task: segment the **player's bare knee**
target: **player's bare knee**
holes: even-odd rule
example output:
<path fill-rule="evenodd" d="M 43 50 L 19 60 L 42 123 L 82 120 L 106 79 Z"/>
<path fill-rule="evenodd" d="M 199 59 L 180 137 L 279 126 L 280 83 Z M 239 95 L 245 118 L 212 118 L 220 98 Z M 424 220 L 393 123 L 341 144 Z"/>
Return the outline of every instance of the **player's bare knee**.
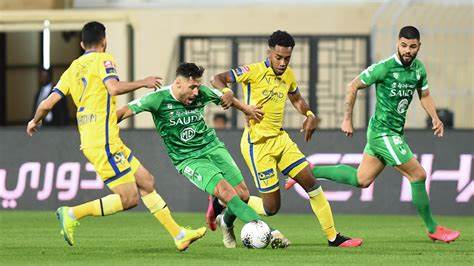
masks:
<path fill-rule="evenodd" d="M 237 196 L 237 193 L 231 185 L 224 180 L 221 180 L 217 185 L 214 192 L 214 195 L 218 197 L 218 198 L 226 203 L 230 201 L 234 196 Z"/>
<path fill-rule="evenodd" d="M 366 188 L 370 186 L 372 184 L 373 180 L 373 179 L 366 177 L 358 175 L 357 177 L 358 181 L 358 187 L 362 188 Z"/>
<path fill-rule="evenodd" d="M 424 169 L 422 168 L 418 170 L 417 170 L 412 177 L 413 180 L 411 181 L 422 181 L 426 180 L 426 173 Z"/>
<path fill-rule="evenodd" d="M 148 193 L 152 193 L 155 189 L 154 179 L 152 175 L 150 175 L 150 179 L 144 180 L 146 181 L 142 183 L 144 184 L 139 185 L 139 187 L 142 191 L 143 190 Z"/>

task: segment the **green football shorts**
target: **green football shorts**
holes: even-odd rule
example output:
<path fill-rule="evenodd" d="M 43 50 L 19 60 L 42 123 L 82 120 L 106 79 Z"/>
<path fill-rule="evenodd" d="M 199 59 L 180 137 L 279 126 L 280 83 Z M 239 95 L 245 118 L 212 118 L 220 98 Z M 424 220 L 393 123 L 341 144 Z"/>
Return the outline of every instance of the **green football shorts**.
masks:
<path fill-rule="evenodd" d="M 196 158 L 190 158 L 179 164 L 177 168 L 179 172 L 189 179 L 195 186 L 211 195 L 213 195 L 216 186 L 223 178 L 234 187 L 243 181 L 243 177 L 241 172 L 232 157 L 224 146 L 218 146 L 207 153 Z"/>
<path fill-rule="evenodd" d="M 393 133 L 384 133 L 374 132 L 369 128 L 367 132 L 367 143 L 364 149 L 364 153 L 366 153 L 379 159 L 386 165 L 395 166 L 403 164 L 409 161 L 413 156 L 412 152 L 406 141 L 404 136 Z"/>

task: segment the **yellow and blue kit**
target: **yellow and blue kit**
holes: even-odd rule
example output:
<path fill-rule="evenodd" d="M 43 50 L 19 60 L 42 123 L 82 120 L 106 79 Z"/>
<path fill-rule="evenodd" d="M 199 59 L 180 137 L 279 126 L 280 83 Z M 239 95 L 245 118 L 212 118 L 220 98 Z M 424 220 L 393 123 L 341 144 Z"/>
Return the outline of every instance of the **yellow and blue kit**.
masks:
<path fill-rule="evenodd" d="M 117 124 L 116 107 L 116 99 L 108 93 L 104 82 L 109 79 L 119 79 L 117 74 L 114 57 L 110 53 L 92 52 L 86 52 L 85 54 L 73 61 L 68 69 L 64 72 L 56 86 L 54 87 L 53 92 L 63 96 L 71 95 L 73 101 L 77 108 L 76 118 L 81 142 L 81 149 L 86 157 L 93 165 L 97 173 L 109 187 L 114 187 L 120 184 L 135 182 L 134 173 L 140 164 L 129 149 L 124 145 L 119 136 L 119 128 Z"/>
<path fill-rule="evenodd" d="M 254 178 L 255 184 L 261 193 L 267 193 L 275 191 L 279 189 L 279 182 L 277 170 L 284 174 L 294 178 L 308 163 L 304 155 L 299 149 L 286 132 L 282 128 L 284 117 L 285 106 L 287 95 L 298 91 L 298 87 L 293 70 L 289 66 L 282 75 L 276 75 L 270 65 L 269 58 L 265 61 L 243 66 L 230 70 L 230 75 L 233 82 L 237 82 L 242 84 L 245 103 L 251 105 L 261 106 L 264 113 L 262 121 L 258 123 L 251 122 L 244 130 L 241 141 L 241 152 Z"/>

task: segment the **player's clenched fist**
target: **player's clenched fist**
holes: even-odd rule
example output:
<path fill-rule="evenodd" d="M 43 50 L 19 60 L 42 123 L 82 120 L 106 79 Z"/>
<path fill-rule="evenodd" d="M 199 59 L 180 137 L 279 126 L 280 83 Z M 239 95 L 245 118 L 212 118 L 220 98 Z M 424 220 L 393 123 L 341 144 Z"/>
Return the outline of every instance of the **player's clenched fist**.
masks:
<path fill-rule="evenodd" d="M 341 130 L 346 136 L 351 137 L 352 137 L 353 133 L 353 128 L 352 121 L 350 120 L 346 120 L 346 119 L 342 122 L 341 126 Z"/>

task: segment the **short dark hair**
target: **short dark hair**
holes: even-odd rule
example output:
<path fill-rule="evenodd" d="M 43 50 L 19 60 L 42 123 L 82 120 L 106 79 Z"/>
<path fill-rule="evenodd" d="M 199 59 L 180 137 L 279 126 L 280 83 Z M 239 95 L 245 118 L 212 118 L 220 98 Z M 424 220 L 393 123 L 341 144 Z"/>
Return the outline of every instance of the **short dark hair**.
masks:
<path fill-rule="evenodd" d="M 196 79 L 202 77 L 203 73 L 205 69 L 201 66 L 199 66 L 194 63 L 190 63 L 184 62 L 179 65 L 176 71 L 176 76 L 183 76 L 183 77 Z"/>
<path fill-rule="evenodd" d="M 414 39 L 420 40 L 420 34 L 418 30 L 418 29 L 413 26 L 406 26 L 402 28 L 399 33 L 399 38 Z"/>
<path fill-rule="evenodd" d="M 104 25 L 102 23 L 95 21 L 91 21 L 93 22 L 89 22 L 83 26 L 81 33 L 81 39 L 85 46 L 87 47 L 98 44 L 101 40 L 105 38 L 105 33 L 106 29 Z"/>
<path fill-rule="evenodd" d="M 269 37 L 268 42 L 268 46 L 272 48 L 273 48 L 277 45 L 285 47 L 289 47 L 293 48 L 295 46 L 295 42 L 293 37 L 288 33 L 285 31 L 278 30 L 274 32 L 273 32 L 271 36 Z"/>

